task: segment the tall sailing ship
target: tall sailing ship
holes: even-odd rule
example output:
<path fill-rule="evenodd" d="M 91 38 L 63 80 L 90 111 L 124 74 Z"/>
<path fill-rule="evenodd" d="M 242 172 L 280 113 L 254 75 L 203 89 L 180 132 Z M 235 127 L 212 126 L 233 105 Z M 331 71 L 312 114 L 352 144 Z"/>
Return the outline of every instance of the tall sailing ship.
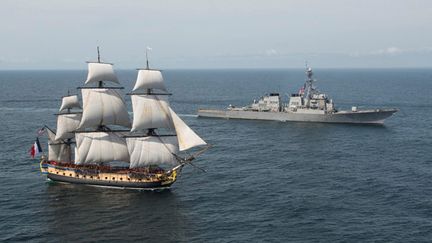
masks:
<path fill-rule="evenodd" d="M 57 127 L 56 131 L 45 126 L 48 138 L 48 157 L 42 156 L 40 164 L 41 171 L 46 174 L 50 180 L 62 182 L 114 187 L 138 189 L 165 189 L 170 187 L 176 180 L 183 166 L 187 164 L 192 164 L 192 160 L 211 147 L 191 129 L 170 107 L 167 97 L 172 94 L 167 92 L 161 71 L 149 68 L 147 58 L 147 67 L 143 69 L 138 69 L 138 76 L 132 92 L 128 94 L 132 100 L 133 119 L 131 123 L 124 99 L 119 91 L 123 89 L 113 69 L 113 64 L 101 62 L 98 48 L 98 62 L 88 62 L 88 76 L 83 87 L 77 87 L 81 90 L 82 98 L 82 107 L 78 95 L 69 95 L 62 98 L 62 103 L 57 118 Z M 188 154 L 188 150 L 197 147 L 202 147 L 193 154 Z"/>

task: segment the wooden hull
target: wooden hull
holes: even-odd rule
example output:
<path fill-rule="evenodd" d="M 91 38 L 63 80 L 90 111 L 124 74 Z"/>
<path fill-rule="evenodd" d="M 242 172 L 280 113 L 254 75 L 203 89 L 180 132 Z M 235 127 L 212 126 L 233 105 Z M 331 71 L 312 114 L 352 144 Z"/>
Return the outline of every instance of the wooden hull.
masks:
<path fill-rule="evenodd" d="M 94 186 L 108 187 L 112 187 L 126 189 L 151 190 L 158 190 L 169 189 L 172 184 L 177 180 L 177 169 L 167 174 L 166 172 L 153 174 L 137 173 L 127 169 L 120 171 L 113 172 L 101 171 L 79 167 L 72 168 L 70 167 L 52 164 L 48 162 L 41 162 L 41 169 L 42 173 L 47 174 L 47 178 L 53 181 L 78 184 Z"/>

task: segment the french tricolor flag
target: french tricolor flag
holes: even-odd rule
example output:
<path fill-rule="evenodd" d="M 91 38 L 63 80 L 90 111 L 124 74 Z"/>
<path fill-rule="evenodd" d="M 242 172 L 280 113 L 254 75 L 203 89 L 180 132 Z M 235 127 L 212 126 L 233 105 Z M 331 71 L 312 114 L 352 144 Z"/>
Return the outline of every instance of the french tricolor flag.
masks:
<path fill-rule="evenodd" d="M 36 138 L 36 140 L 32 146 L 29 151 L 31 157 L 33 158 L 43 151 L 42 150 L 42 149 L 38 138 Z"/>

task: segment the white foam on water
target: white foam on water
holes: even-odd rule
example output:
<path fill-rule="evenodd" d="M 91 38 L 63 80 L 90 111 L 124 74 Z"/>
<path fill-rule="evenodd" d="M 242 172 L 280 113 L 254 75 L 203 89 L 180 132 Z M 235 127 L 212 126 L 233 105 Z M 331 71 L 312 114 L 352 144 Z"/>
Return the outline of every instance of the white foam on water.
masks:
<path fill-rule="evenodd" d="M 199 116 L 195 114 L 194 114 L 177 114 L 181 117 L 194 117 L 195 118 Z"/>

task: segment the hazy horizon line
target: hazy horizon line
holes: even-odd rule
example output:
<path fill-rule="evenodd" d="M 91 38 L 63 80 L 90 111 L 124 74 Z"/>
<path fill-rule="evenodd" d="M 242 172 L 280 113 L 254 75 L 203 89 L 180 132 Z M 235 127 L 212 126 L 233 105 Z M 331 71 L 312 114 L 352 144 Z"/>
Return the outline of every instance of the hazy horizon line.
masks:
<path fill-rule="evenodd" d="M 168 70 L 179 71 L 183 70 L 187 71 L 188 70 L 192 70 L 196 71 L 203 70 L 203 71 L 208 70 L 213 70 L 217 71 L 218 70 L 298 70 L 305 69 L 305 67 L 220 67 L 216 68 L 166 68 L 156 69 L 161 71 Z M 336 69 L 341 70 L 348 69 L 353 70 L 372 69 L 376 69 L 374 70 L 381 69 L 432 69 L 432 66 L 416 66 L 418 67 L 410 66 L 404 66 L 382 67 L 322 67 L 316 66 L 312 69 Z M 0 68 L 0 71 L 87 71 L 87 68 L 8 68 L 4 69 Z M 138 68 L 115 68 L 116 71 L 123 71 L 138 70 Z"/>

